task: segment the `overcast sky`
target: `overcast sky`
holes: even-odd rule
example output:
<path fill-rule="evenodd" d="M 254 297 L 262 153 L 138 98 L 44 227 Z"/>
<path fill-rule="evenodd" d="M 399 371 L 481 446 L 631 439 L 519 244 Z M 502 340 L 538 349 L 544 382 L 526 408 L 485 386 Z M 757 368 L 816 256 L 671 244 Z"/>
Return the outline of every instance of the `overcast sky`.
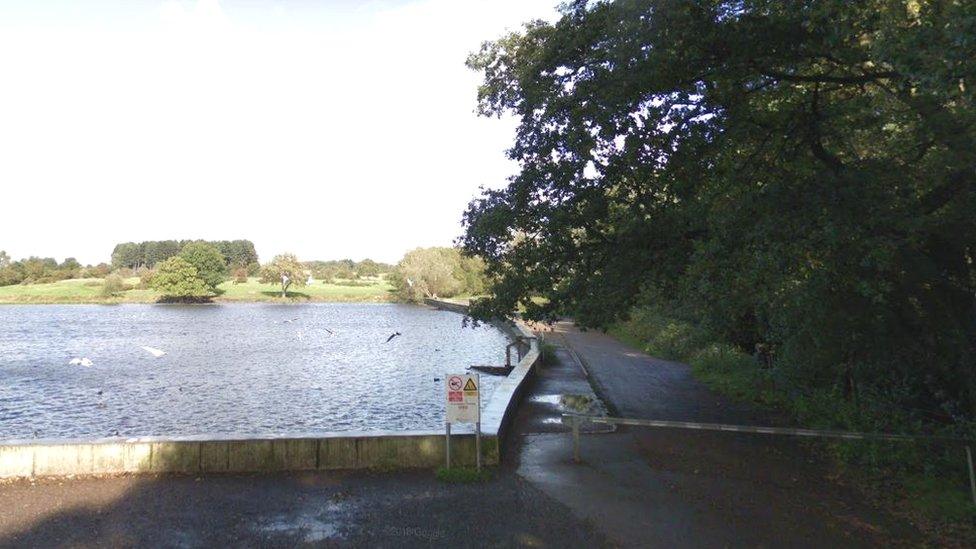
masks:
<path fill-rule="evenodd" d="M 499 187 L 516 167 L 503 156 L 513 136 L 514 121 L 479 118 L 474 113 L 478 75 L 464 67 L 465 57 L 482 43 L 535 18 L 553 19 L 557 0 L 440 0 L 310 1 L 208 0 L 166 1 L 0 0 L 0 248 L 17 259 L 30 255 L 77 258 L 84 263 L 106 262 L 115 242 L 157 239 L 252 239 L 262 260 L 289 250 L 303 259 L 371 258 L 392 263 L 413 246 L 449 245 L 460 232 L 460 214 L 481 185 Z"/>

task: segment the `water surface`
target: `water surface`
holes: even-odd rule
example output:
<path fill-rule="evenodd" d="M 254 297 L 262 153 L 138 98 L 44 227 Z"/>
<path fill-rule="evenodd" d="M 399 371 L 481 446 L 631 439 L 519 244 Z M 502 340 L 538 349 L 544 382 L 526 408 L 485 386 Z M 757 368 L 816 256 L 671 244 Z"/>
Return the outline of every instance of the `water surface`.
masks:
<path fill-rule="evenodd" d="M 396 304 L 223 304 L 219 305 L 76 305 L 0 306 L 0 439 L 221 434 L 293 434 L 322 431 L 439 429 L 443 420 L 443 384 L 433 380 L 476 364 L 502 365 L 507 337 L 494 327 L 462 328 L 459 314 L 416 306 Z M 483 376 L 483 402 L 489 395 L 496 379 Z M 71 358 L 90 358 L 93 367 L 69 365 Z M 159 348 L 168 354 L 157 359 L 140 346 Z M 385 342 L 395 330 L 403 335 Z"/>

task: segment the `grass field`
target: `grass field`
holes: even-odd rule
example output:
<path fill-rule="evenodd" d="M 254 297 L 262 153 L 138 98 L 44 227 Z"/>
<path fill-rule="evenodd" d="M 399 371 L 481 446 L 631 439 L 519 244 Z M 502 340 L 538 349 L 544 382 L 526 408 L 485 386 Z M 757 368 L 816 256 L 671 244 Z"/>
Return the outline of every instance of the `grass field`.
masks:
<path fill-rule="evenodd" d="M 353 286 L 316 281 L 310 286 L 291 289 L 287 298 L 280 298 L 280 289 L 277 285 L 261 284 L 257 278 L 249 278 L 246 283 L 236 284 L 227 281 L 219 286 L 219 294 L 213 298 L 217 302 L 384 302 L 393 300 L 392 287 L 384 278 L 365 281 L 368 285 Z M 102 296 L 102 279 L 74 279 L 45 284 L 17 285 L 0 287 L 0 304 L 127 303 L 154 303 L 160 298 L 160 294 L 150 289 L 138 289 L 139 278 L 129 278 L 125 285 L 134 287 L 110 297 Z"/>

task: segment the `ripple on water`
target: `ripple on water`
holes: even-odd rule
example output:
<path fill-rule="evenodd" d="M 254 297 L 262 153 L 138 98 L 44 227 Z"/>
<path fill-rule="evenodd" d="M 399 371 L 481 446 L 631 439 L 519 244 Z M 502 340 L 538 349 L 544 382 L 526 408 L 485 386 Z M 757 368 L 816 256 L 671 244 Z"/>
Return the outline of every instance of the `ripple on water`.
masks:
<path fill-rule="evenodd" d="M 475 364 L 503 364 L 506 336 L 493 327 L 462 328 L 460 315 L 416 306 L 393 304 L 318 304 L 302 305 L 245 304 L 212 306 L 145 305 L 103 306 L 0 306 L 0 438 L 58 438 L 119 435 L 144 436 L 207 434 L 256 434 L 326 431 L 439 429 L 443 423 L 443 386 L 433 380 Z M 89 357 L 95 364 L 88 368 L 67 364 L 74 357 Z M 484 400 L 498 379 L 482 375 Z M 158 359 L 140 348 L 145 344 L 168 352 Z M 387 344 L 386 337 L 395 330 L 404 334 Z M 299 321 L 285 324 L 281 321 L 298 317 Z"/>

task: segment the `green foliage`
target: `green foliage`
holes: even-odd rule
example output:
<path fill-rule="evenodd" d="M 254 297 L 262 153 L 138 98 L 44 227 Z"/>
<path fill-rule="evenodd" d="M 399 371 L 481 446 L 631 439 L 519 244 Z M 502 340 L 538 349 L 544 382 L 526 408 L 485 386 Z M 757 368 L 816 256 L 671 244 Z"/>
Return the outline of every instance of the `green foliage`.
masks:
<path fill-rule="evenodd" d="M 556 347 L 552 344 L 546 343 L 542 343 L 540 347 L 540 363 L 544 366 L 548 366 L 555 365 L 558 361 L 556 353 Z"/>
<path fill-rule="evenodd" d="M 217 286 L 223 281 L 226 275 L 226 261 L 224 257 L 216 246 L 203 241 L 188 242 L 180 252 L 179 256 L 186 260 L 197 269 L 197 274 L 203 281 L 211 292 L 216 291 Z"/>
<path fill-rule="evenodd" d="M 5 252 L 0 252 L 0 286 L 4 286 L 16 284 L 26 284 L 49 283 L 77 277 L 82 273 L 83 269 L 79 262 L 73 258 L 68 258 L 59 264 L 54 258 L 31 257 L 14 262 Z"/>
<path fill-rule="evenodd" d="M 106 277 L 101 287 L 101 295 L 104 297 L 111 297 L 125 290 L 124 280 L 118 275 L 113 274 Z"/>
<path fill-rule="evenodd" d="M 668 0 L 621 0 L 614 2 L 571 2 L 556 23 L 539 22 L 483 46 L 468 62 L 484 76 L 478 103 L 484 115 L 514 114 L 521 122 L 510 155 L 520 163 L 520 173 L 504 189 L 485 191 L 464 213 L 464 249 L 487 260 L 490 298 L 476 302 L 471 313 L 484 319 L 523 309 L 529 319 L 550 319 L 568 313 L 587 326 L 607 326 L 622 318 L 646 295 L 660 296 L 678 320 L 647 343 L 675 357 L 699 346 L 688 322 L 745 353 L 768 348 L 776 383 L 809 394 L 839 395 L 858 416 L 879 405 L 894 414 L 907 409 L 912 420 L 934 425 L 960 425 L 976 417 L 976 263 L 972 260 L 976 242 L 976 40 L 976 5 L 970 2 L 926 2 L 909 11 L 903 2 L 676 2 Z"/>
<path fill-rule="evenodd" d="M 482 483 L 491 480 L 492 474 L 490 470 L 484 468 L 480 471 L 474 468 L 446 468 L 442 467 L 437 469 L 435 475 L 438 480 L 449 483 L 460 483 L 464 484 L 477 483 Z"/>
<path fill-rule="evenodd" d="M 152 278 L 151 287 L 163 295 L 164 299 L 195 299 L 211 295 L 211 290 L 206 283 L 200 276 L 193 264 L 180 256 L 174 256 L 159 264 Z"/>
<path fill-rule="evenodd" d="M 407 253 L 397 265 L 391 276 L 391 281 L 401 299 L 415 302 L 434 297 L 453 297 L 459 295 L 474 295 L 482 293 L 485 287 L 483 262 L 479 259 L 465 256 L 457 248 L 434 247 L 430 248 L 418 248 Z"/>
<path fill-rule="evenodd" d="M 253 243 L 248 240 L 214 241 L 166 240 L 162 241 L 127 242 L 116 245 L 112 253 L 112 267 L 116 269 L 125 268 L 135 269 L 139 267 L 153 267 L 158 263 L 177 255 L 191 242 L 205 242 L 215 247 L 221 253 L 225 260 L 225 268 L 247 267 L 251 265 L 257 265 L 258 259 Z"/>
<path fill-rule="evenodd" d="M 263 283 L 280 284 L 281 288 L 281 297 L 287 297 L 288 288 L 294 285 L 298 287 L 305 287 L 309 274 L 304 265 L 299 261 L 295 255 L 286 253 L 275 257 L 272 262 L 267 264 L 262 267 L 259 280 Z"/>

